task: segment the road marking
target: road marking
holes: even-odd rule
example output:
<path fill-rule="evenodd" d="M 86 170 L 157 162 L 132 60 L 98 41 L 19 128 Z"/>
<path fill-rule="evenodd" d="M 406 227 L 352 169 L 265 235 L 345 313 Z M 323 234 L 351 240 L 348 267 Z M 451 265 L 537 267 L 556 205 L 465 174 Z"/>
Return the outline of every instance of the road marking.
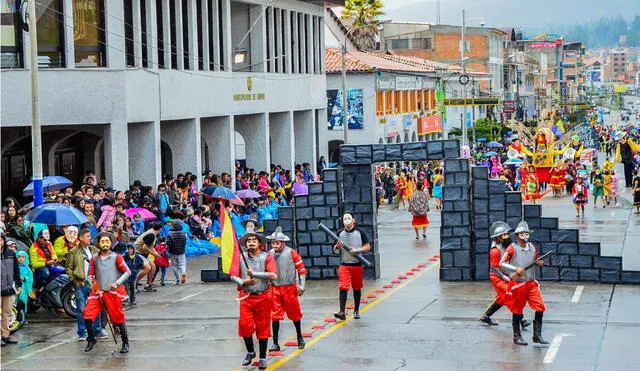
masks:
<path fill-rule="evenodd" d="M 282 366 L 286 363 L 314 345 L 321 340 L 334 332 L 351 321 L 354 320 L 353 317 L 349 317 L 344 321 L 339 322 L 325 331 L 324 331 L 307 343 L 305 349 L 299 349 L 279 360 L 268 368 L 270 370 L 274 370 Z M 439 264 L 432 264 L 409 279 L 400 284 L 360 310 L 360 313 L 364 313 L 382 302 L 392 295 L 400 289 L 408 285 L 431 270 L 439 266 Z"/>
<path fill-rule="evenodd" d="M 63 341 L 46 347 L 24 355 L 20 356 L 13 360 L 3 363 L 2 366 L 5 367 L 16 362 L 20 360 L 26 359 L 34 355 L 54 348 L 63 345 L 67 344 L 71 342 L 78 341 L 75 339 L 68 339 L 70 340 Z"/>
<path fill-rule="evenodd" d="M 575 291 L 571 300 L 574 303 L 580 302 L 579 301 L 584 288 L 584 286 L 580 285 L 578 285 L 575 290 Z"/>
<path fill-rule="evenodd" d="M 168 303 L 163 305 L 163 307 L 168 307 L 169 305 L 184 301 L 196 296 L 212 290 L 215 288 L 208 288 L 189 295 L 179 299 L 174 300 Z"/>
<path fill-rule="evenodd" d="M 543 364 L 549 364 L 553 363 L 562 342 L 563 338 L 563 337 L 570 336 L 575 336 L 572 334 L 558 334 L 554 336 L 554 337 L 545 355 L 543 362 Z"/>

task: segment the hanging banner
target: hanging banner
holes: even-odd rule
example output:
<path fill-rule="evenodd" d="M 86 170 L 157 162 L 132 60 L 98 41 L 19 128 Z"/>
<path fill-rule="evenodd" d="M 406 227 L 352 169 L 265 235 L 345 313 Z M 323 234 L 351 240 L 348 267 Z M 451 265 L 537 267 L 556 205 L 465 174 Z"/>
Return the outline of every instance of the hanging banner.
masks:
<path fill-rule="evenodd" d="M 388 119 L 387 124 L 388 125 L 387 130 L 387 137 L 394 137 L 398 135 L 399 135 L 400 127 L 400 119 L 397 117 L 392 117 Z"/>
<path fill-rule="evenodd" d="M 402 120 L 403 118 L 403 128 L 406 132 L 406 130 L 410 130 L 413 125 L 413 115 L 403 115 Z"/>
<path fill-rule="evenodd" d="M 442 131 L 442 117 L 438 115 L 434 116 L 422 117 L 418 120 L 418 135 L 424 135 Z"/>

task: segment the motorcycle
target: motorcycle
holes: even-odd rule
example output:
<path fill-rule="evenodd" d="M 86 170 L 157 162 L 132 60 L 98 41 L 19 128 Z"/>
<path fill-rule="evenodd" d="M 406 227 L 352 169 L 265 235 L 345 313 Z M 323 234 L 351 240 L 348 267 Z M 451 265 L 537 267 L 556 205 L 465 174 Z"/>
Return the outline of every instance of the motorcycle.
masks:
<path fill-rule="evenodd" d="M 28 311 L 33 312 L 37 310 L 41 307 L 51 311 L 61 312 L 60 307 L 68 315 L 73 318 L 76 318 L 75 295 L 75 290 L 63 267 L 54 265 L 48 267 L 50 275 L 44 282 L 34 282 L 34 290 L 29 297 Z"/>

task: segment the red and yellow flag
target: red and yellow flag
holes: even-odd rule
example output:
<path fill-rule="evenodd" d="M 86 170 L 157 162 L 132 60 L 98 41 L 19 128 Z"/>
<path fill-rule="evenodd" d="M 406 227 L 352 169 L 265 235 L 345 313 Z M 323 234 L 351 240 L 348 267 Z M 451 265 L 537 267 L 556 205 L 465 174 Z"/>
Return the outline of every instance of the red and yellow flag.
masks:
<path fill-rule="evenodd" d="M 222 269 L 223 273 L 233 276 L 239 276 L 240 260 L 240 250 L 236 234 L 229 215 L 225 208 L 222 199 L 220 202 L 220 210 L 221 238 L 220 247 L 222 262 Z"/>

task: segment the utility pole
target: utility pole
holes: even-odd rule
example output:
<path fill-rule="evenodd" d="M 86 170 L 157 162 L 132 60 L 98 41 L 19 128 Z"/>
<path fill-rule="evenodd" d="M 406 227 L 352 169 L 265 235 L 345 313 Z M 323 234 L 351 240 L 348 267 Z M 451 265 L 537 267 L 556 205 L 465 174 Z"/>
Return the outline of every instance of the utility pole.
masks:
<path fill-rule="evenodd" d="M 28 0 L 28 19 L 30 47 L 30 61 L 31 65 L 30 69 L 32 101 L 32 127 L 31 131 L 32 141 L 32 160 L 34 208 L 44 203 L 43 194 L 43 176 L 42 153 L 42 145 L 40 119 L 39 100 L 38 67 L 37 21 L 36 15 L 35 0 Z"/>
<path fill-rule="evenodd" d="M 463 76 L 466 76 L 466 66 L 465 53 L 466 49 L 465 36 L 465 9 L 462 9 L 462 16 L 461 39 L 461 54 L 462 72 Z M 463 107 L 462 133 L 462 145 L 467 145 L 467 126 L 466 122 L 467 110 L 466 104 L 464 104 Z M 466 84 L 463 84 L 462 88 L 463 90 L 463 98 L 467 98 Z"/>

